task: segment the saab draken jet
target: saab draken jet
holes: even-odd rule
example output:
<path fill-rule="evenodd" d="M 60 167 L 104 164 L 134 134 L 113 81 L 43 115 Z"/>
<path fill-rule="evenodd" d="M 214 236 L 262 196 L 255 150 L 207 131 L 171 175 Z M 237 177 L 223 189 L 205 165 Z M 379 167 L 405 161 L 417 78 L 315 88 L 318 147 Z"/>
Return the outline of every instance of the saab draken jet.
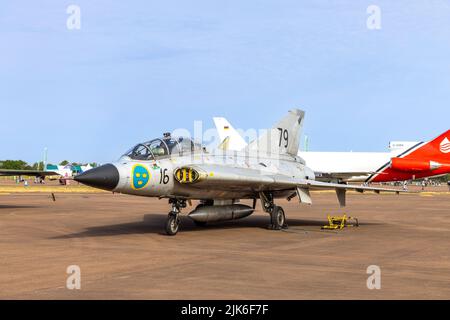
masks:
<path fill-rule="evenodd" d="M 243 218 L 253 213 L 259 198 L 263 210 L 270 215 L 270 229 L 280 230 L 287 227 L 284 210 L 276 204 L 276 199 L 283 198 L 293 199 L 296 195 L 300 203 L 312 204 L 310 190 L 335 189 L 340 206 L 345 205 L 345 195 L 347 190 L 355 190 L 359 192 L 372 191 L 378 193 L 382 191 L 399 193 L 399 190 L 322 182 L 316 181 L 314 171 L 305 165 L 305 161 L 298 156 L 300 133 L 304 119 L 304 112 L 297 109 L 292 110 L 273 127 L 252 142 L 242 150 L 229 153 L 221 149 L 210 153 L 201 145 L 185 137 L 173 137 L 168 133 L 161 138 L 137 144 L 124 154 L 117 162 L 104 165 L 90 170 L 75 177 L 76 181 L 90 186 L 115 192 L 140 196 L 166 198 L 171 206 L 165 227 L 167 235 L 174 235 L 178 232 L 180 224 L 180 211 L 192 200 L 200 200 L 200 204 L 188 215 L 198 225 L 214 222 Z M 253 199 L 253 207 L 238 203 L 242 199 Z"/>

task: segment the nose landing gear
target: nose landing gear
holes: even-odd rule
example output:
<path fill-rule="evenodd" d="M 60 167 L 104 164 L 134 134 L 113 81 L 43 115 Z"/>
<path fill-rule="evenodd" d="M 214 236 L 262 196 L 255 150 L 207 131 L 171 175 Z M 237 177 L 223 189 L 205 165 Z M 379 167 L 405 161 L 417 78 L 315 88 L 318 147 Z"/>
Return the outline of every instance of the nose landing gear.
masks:
<path fill-rule="evenodd" d="M 179 229 L 180 221 L 180 220 L 177 213 L 175 216 L 175 214 L 169 213 L 168 218 L 166 224 L 166 231 L 167 235 L 171 235 L 172 236 L 177 234 Z"/>
<path fill-rule="evenodd" d="M 172 208 L 168 215 L 165 228 L 167 235 L 173 236 L 177 234 L 179 230 L 180 222 L 179 213 L 180 215 L 181 208 L 185 208 L 186 206 L 186 200 L 176 199 L 169 199 L 169 204 L 172 204 Z"/>

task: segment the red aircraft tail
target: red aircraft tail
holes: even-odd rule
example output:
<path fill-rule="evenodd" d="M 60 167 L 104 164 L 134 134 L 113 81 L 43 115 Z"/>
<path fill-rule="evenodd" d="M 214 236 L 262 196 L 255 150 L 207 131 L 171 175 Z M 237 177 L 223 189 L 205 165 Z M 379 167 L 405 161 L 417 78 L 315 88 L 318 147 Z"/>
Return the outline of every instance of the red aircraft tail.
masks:
<path fill-rule="evenodd" d="M 444 163 L 450 163 L 450 130 L 448 130 L 441 135 L 425 144 L 404 158 L 411 158 L 427 160 L 440 161 Z"/>
<path fill-rule="evenodd" d="M 450 173 L 450 130 L 447 131 L 431 141 L 418 143 L 417 145 L 397 156 L 391 159 L 390 163 L 378 170 L 384 174 L 371 175 L 366 181 L 378 182 L 391 181 L 403 181 L 411 179 L 418 179 Z"/>

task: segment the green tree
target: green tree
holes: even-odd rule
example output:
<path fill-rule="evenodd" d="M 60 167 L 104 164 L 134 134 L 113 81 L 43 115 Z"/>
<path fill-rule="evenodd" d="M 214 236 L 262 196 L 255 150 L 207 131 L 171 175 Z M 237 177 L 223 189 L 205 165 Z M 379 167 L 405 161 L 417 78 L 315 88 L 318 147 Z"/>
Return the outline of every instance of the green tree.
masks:
<path fill-rule="evenodd" d="M 4 169 L 19 170 L 29 170 L 33 168 L 27 164 L 28 163 L 22 160 L 0 160 L 0 168 Z"/>
<path fill-rule="evenodd" d="M 32 166 L 32 169 L 35 170 L 45 170 L 43 161 L 39 161 L 41 162 L 34 163 Z"/>
<path fill-rule="evenodd" d="M 64 166 L 69 164 L 69 161 L 68 160 L 65 160 L 61 161 L 59 165 L 60 165 Z"/>

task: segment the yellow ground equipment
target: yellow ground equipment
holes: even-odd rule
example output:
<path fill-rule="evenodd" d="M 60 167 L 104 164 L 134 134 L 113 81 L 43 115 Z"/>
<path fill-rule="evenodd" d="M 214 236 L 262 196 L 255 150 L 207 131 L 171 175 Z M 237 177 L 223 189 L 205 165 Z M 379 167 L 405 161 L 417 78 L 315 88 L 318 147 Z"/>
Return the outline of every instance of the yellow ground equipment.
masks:
<path fill-rule="evenodd" d="M 343 216 L 331 216 L 329 215 L 327 216 L 329 224 L 322 227 L 322 229 L 340 230 L 344 228 L 344 227 L 353 226 L 359 226 L 359 223 L 357 218 L 353 217 L 348 217 L 344 214 Z M 351 225 L 349 222 L 352 221 Z"/>

